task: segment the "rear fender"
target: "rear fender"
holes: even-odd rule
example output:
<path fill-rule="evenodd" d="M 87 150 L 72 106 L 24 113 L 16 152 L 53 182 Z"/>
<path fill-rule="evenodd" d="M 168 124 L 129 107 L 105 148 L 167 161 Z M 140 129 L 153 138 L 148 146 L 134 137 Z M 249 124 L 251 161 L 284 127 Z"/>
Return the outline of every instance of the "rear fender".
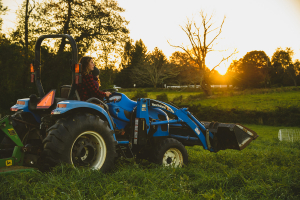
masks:
<path fill-rule="evenodd" d="M 85 110 L 88 111 L 97 112 L 101 115 L 105 117 L 109 125 L 110 129 L 114 130 L 114 128 L 109 116 L 107 112 L 101 107 L 93 103 L 83 102 L 85 101 L 69 100 L 65 100 L 67 101 L 62 101 L 58 103 L 56 108 L 53 111 L 52 109 L 51 115 L 58 115 L 68 113 L 66 112 L 77 111 L 75 110 L 81 111 Z"/>
<path fill-rule="evenodd" d="M 9 109 L 12 111 L 16 111 L 23 110 L 23 112 L 27 112 L 32 114 L 35 119 L 38 123 L 41 123 L 41 117 L 37 114 L 33 112 L 30 110 L 29 109 L 29 103 L 30 99 L 29 98 L 25 98 L 23 99 L 18 99 L 16 104 Z"/>

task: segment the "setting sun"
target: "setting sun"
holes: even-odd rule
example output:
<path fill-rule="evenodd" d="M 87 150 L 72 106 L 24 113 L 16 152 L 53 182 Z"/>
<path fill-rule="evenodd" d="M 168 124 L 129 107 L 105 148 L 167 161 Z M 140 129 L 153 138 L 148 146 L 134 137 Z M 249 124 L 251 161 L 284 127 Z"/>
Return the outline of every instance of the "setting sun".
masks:
<path fill-rule="evenodd" d="M 126 9 L 123 15 L 129 21 L 130 37 L 135 40 L 142 39 L 148 48 L 148 51 L 152 51 L 156 47 L 162 49 L 166 56 L 170 56 L 174 51 L 180 50 L 170 46 L 167 41 L 174 45 L 190 45 L 190 41 L 180 27 L 185 25 L 188 19 L 192 19 L 196 20 L 200 23 L 199 11 L 203 10 L 209 15 L 214 13 L 214 22 L 217 27 L 225 15 L 226 17 L 222 32 L 214 47 L 217 51 L 228 50 L 227 53 L 235 49 L 239 52 L 230 58 L 227 63 L 216 68 L 221 74 L 225 73 L 232 60 L 237 60 L 241 58 L 248 52 L 255 50 L 260 50 L 265 51 L 270 58 L 278 47 L 291 47 L 294 51 L 294 59 L 300 58 L 300 41 L 298 37 L 300 33 L 300 1 L 296 0 L 230 0 L 226 1 L 222 0 L 207 1 L 199 0 L 188 0 L 184 1 L 174 0 L 155 1 L 119 0 L 119 5 Z M 223 52 L 213 52 L 214 56 L 207 55 L 207 66 L 211 69 L 224 57 Z"/>
<path fill-rule="evenodd" d="M 195 20 L 196 24 L 201 24 L 201 19 L 198 14 L 202 10 L 209 15 L 213 14 L 213 26 L 218 27 L 221 23 L 223 18 L 226 17 L 221 33 L 213 47 L 214 51 L 208 54 L 206 60 L 206 66 L 211 69 L 218 64 L 221 59 L 225 57 L 236 49 L 239 52 L 215 68 L 221 74 L 225 74 L 232 60 L 237 60 L 243 57 L 248 52 L 256 50 L 263 51 L 271 58 L 276 49 L 279 47 L 285 48 L 290 47 L 294 52 L 293 60 L 300 58 L 300 41 L 298 37 L 300 33 L 300 0 L 230 0 L 226 1 L 222 0 L 188 0 L 184 1 L 178 0 L 166 0 L 162 1 L 158 0 L 149 1 L 131 0 L 117 0 L 118 4 L 126 11 L 120 14 L 129 22 L 128 27 L 130 31 L 129 37 L 134 41 L 142 39 L 149 53 L 156 47 L 160 48 L 166 56 L 170 57 L 174 51 L 180 51 L 180 49 L 170 46 L 170 44 L 177 46 L 183 45 L 190 48 L 190 42 L 187 36 L 181 28 L 184 27 L 188 20 Z M 2 31 L 6 33 L 12 30 L 15 26 L 16 17 L 15 12 L 22 3 L 22 0 L 8 1 L 4 0 L 4 6 L 10 6 L 7 15 L 2 15 L 3 21 Z M 98 55 L 90 51 L 90 54 L 97 56 Z M 119 61 L 114 63 L 120 63 Z"/>

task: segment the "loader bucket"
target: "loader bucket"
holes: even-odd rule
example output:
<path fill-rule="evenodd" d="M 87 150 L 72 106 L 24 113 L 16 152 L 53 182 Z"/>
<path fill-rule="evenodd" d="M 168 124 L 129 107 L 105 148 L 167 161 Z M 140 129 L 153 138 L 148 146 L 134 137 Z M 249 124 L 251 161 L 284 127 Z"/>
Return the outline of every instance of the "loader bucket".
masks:
<path fill-rule="evenodd" d="M 216 122 L 203 122 L 205 126 L 213 135 L 212 146 L 214 150 L 214 152 L 216 152 L 220 150 L 231 149 L 241 150 L 248 146 L 252 140 L 255 140 L 258 136 L 256 132 L 239 124 L 220 123 Z"/>

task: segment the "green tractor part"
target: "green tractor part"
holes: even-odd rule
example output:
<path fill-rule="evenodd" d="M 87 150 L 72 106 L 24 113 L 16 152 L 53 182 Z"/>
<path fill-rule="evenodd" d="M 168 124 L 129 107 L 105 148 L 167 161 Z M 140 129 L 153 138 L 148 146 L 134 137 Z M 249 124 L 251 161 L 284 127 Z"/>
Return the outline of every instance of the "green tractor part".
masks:
<path fill-rule="evenodd" d="M 12 125 L 12 121 L 10 120 L 10 116 L 6 116 L 0 120 L 0 141 L 3 141 L 4 137 L 9 138 L 14 144 L 10 143 L 8 146 L 5 144 L 0 144 L 0 173 L 8 172 L 21 171 L 31 171 L 35 168 L 25 167 L 23 165 L 24 157 L 24 153 L 26 149 L 23 144 L 18 135 L 14 129 Z"/>

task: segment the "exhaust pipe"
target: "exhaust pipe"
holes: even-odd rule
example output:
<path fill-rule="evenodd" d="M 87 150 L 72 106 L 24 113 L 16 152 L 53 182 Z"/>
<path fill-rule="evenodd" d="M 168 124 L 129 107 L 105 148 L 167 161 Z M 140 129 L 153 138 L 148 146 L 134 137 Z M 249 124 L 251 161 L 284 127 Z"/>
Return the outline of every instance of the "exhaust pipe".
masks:
<path fill-rule="evenodd" d="M 213 134 L 214 138 L 209 140 L 211 140 L 211 144 L 214 150 L 214 152 L 218 152 L 219 150 L 232 149 L 241 150 L 248 146 L 252 140 L 255 140 L 258 136 L 256 132 L 240 124 L 219 123 L 217 122 L 201 122 L 204 124 L 205 128 L 210 130 L 209 131 Z"/>

